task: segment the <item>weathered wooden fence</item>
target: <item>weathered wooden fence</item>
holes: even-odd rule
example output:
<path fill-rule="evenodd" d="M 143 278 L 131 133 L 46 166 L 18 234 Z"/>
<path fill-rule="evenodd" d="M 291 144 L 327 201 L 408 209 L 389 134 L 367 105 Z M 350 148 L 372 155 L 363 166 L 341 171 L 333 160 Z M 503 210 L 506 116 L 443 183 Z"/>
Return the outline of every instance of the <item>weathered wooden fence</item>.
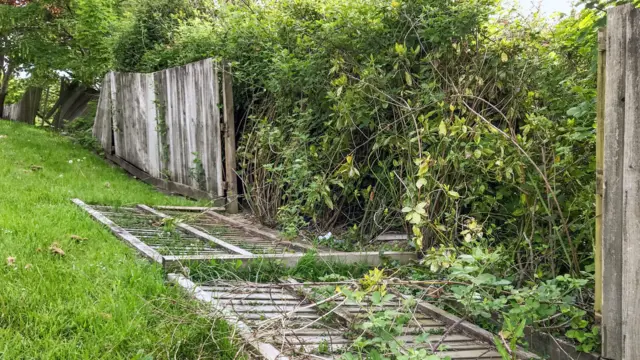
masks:
<path fill-rule="evenodd" d="M 6 105 L 4 106 L 3 117 L 10 120 L 26 123 L 31 125 L 35 124 L 35 120 L 40 103 L 42 92 L 41 88 L 30 87 L 25 92 L 20 101 L 14 104 Z"/>
<path fill-rule="evenodd" d="M 175 192 L 194 197 L 224 198 L 226 188 L 231 211 L 236 206 L 235 179 L 235 161 L 227 162 L 227 169 L 223 171 L 223 140 L 221 136 L 221 120 L 220 107 L 224 108 L 227 138 L 235 139 L 232 102 L 227 104 L 232 99 L 231 76 L 222 76 L 223 67 L 209 59 L 153 73 L 120 73 L 112 72 L 106 75 L 103 82 L 93 131 L 108 157 L 137 176 Z M 226 157 L 235 160 L 235 142 L 231 147 L 227 146 Z M 220 91 L 224 88 L 225 103 L 222 107 Z M 228 86 L 220 86 L 221 78 Z M 224 182 L 225 172 L 230 181 Z"/>
<path fill-rule="evenodd" d="M 600 37 L 602 51 L 607 54 L 601 58 L 599 85 L 599 117 L 603 117 L 601 124 L 604 128 L 603 161 L 602 238 L 597 241 L 602 247 L 595 252 L 601 251 L 602 273 L 596 275 L 598 294 L 601 298 L 596 299 L 596 311 L 601 299 L 602 325 L 602 356 L 606 359 L 625 360 L 640 359 L 640 11 L 630 4 L 610 9 L 608 13 L 608 23 L 605 35 Z"/>

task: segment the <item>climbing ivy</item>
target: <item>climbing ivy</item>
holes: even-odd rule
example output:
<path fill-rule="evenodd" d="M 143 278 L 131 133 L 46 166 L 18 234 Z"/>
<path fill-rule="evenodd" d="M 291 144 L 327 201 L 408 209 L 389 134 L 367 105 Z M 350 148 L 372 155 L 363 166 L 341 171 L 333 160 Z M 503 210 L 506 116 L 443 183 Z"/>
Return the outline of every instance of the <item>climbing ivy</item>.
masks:
<path fill-rule="evenodd" d="M 169 156 L 170 148 L 168 136 L 168 128 L 166 120 L 166 104 L 161 99 L 160 94 L 160 90 L 156 82 L 154 90 L 155 97 L 154 102 L 156 109 L 156 131 L 158 134 L 161 145 L 161 151 L 160 156 L 162 163 L 162 168 L 161 175 L 163 179 L 170 180 L 171 178 L 171 173 L 169 169 Z"/>

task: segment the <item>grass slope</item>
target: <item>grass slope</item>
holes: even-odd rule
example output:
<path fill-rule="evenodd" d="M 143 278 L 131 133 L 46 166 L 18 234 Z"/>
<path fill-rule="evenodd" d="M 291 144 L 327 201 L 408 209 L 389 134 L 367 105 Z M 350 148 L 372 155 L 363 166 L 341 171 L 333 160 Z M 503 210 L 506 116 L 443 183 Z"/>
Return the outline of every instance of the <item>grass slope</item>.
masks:
<path fill-rule="evenodd" d="M 23 125 L 0 121 L 0 359 L 218 359 L 233 358 L 237 351 L 226 336 L 230 333 L 223 323 L 215 323 L 196 315 L 199 305 L 189 300 L 175 288 L 165 286 L 161 269 L 142 259 L 73 204 L 70 199 L 76 196 L 89 203 L 118 204 L 190 204 L 187 200 L 165 196 L 146 185 L 127 177 L 121 170 L 110 167 L 97 156 L 69 142 L 66 138 Z M 53 254 L 49 248 L 56 241 L 64 252 L 64 256 Z M 69 238 L 70 233 L 85 237 L 87 241 L 79 243 Z"/>

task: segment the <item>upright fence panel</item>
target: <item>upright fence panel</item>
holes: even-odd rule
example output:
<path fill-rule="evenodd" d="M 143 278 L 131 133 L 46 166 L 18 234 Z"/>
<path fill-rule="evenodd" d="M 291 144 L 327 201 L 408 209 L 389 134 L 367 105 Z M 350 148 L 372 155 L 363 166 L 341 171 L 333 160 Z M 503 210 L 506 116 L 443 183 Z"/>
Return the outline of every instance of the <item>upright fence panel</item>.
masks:
<path fill-rule="evenodd" d="M 220 122 L 220 88 L 218 76 L 218 65 L 209 58 L 198 62 L 150 74 L 130 73 L 108 73 L 103 83 L 93 133 L 109 156 L 135 175 L 147 176 L 156 185 L 164 185 L 169 189 L 184 195 L 200 197 L 204 194 L 212 198 L 224 197 L 224 186 L 222 161 L 223 155 Z"/>
<path fill-rule="evenodd" d="M 222 149 L 221 145 L 218 85 L 216 64 L 209 59 L 155 73 L 156 90 L 158 94 L 159 120 L 158 126 L 161 132 L 162 152 L 167 171 L 173 181 L 195 187 L 220 196 L 224 195 L 222 176 Z"/>
<path fill-rule="evenodd" d="M 629 4 L 609 10 L 606 40 L 606 53 L 604 127 L 604 186 L 602 232 L 602 355 L 606 359 L 640 359 L 640 83 L 640 11 Z"/>
<path fill-rule="evenodd" d="M 19 102 L 4 106 L 3 115 L 7 119 L 34 125 L 38 110 L 40 106 L 42 92 L 42 88 L 29 87 L 25 92 Z"/>

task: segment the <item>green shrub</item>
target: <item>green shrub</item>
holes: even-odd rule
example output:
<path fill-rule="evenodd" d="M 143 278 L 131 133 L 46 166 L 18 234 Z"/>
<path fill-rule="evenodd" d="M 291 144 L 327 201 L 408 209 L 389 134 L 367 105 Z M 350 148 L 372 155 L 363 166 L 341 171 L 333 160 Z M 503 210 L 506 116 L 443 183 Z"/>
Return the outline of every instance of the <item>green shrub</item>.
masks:
<path fill-rule="evenodd" d="M 552 278 L 567 271 L 579 276 L 580 270 L 593 263 L 594 111 L 595 79 L 593 68 L 597 14 L 590 9 L 552 25 L 539 18 L 521 19 L 490 0 L 455 2 L 432 0 L 404 1 L 337 1 L 287 0 L 212 6 L 202 2 L 183 11 L 158 12 L 154 23 L 167 31 L 152 47 L 143 47 L 145 64 L 132 65 L 131 70 L 149 70 L 210 57 L 232 61 L 237 110 L 243 114 L 238 152 L 246 199 L 256 215 L 266 224 L 277 225 L 290 236 L 304 228 L 320 231 L 344 228 L 357 229 L 360 241 L 367 241 L 390 228 L 410 232 L 416 249 L 428 249 L 432 246 L 457 246 L 480 236 L 491 246 L 503 245 L 510 260 L 527 279 Z M 146 9 L 135 16 L 142 20 Z"/>

